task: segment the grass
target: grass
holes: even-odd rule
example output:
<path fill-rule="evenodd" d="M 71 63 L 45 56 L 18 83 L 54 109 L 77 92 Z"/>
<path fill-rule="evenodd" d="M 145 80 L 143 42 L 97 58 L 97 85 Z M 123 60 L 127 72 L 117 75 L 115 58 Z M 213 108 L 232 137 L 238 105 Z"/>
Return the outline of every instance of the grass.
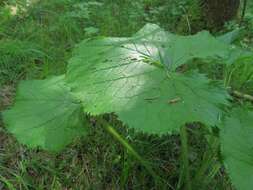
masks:
<path fill-rule="evenodd" d="M 0 189 L 39 190 L 46 189 L 51 190 L 76 190 L 83 189 L 87 190 L 148 189 L 173 189 L 177 190 L 187 187 L 187 181 L 191 180 L 192 189 L 229 190 L 233 189 L 223 167 L 219 163 L 220 155 L 215 152 L 219 146 L 217 139 L 210 139 L 208 132 L 196 124 L 187 126 L 188 146 L 183 144 L 184 150 L 189 152 L 188 158 L 182 157 L 180 137 L 176 135 L 169 135 L 160 137 L 141 134 L 128 129 L 123 126 L 112 116 L 108 116 L 118 132 L 128 141 L 160 178 L 155 181 L 150 173 L 135 159 L 131 153 L 125 149 L 96 123 L 91 119 L 92 126 L 88 137 L 75 142 L 59 154 L 52 154 L 39 150 L 30 150 L 19 144 L 5 130 L 2 123 L 0 126 Z M 19 8 L 16 15 L 11 15 L 9 7 L 13 5 L 10 0 L 8 6 L 1 5 L 0 15 L 0 110 L 5 109 L 12 102 L 16 84 L 22 79 L 37 78 L 44 78 L 51 75 L 60 74 L 65 71 L 67 62 L 75 45 L 82 39 L 98 35 L 109 36 L 128 36 L 134 33 L 147 22 L 159 23 L 163 28 L 171 31 L 185 34 L 189 33 L 189 20 L 192 31 L 199 30 L 203 27 L 196 1 L 182 0 L 170 0 L 166 3 L 162 0 L 140 0 L 136 1 L 120 0 L 101 0 L 97 1 L 65 0 L 50 1 L 50 0 L 32 2 L 29 6 L 19 1 Z M 237 67 L 229 69 L 238 69 L 243 73 L 247 72 L 247 78 L 240 78 L 240 84 L 236 83 L 241 73 L 232 76 L 231 84 L 237 87 L 249 80 L 252 75 L 251 69 Z M 245 44 L 250 48 L 253 34 L 247 30 L 247 36 Z M 251 93 L 250 84 L 246 83 L 244 87 L 245 92 Z M 248 14 L 246 21 L 248 27 L 253 26 Z M 187 165 L 189 174 L 185 175 L 185 170 L 181 163 Z"/>

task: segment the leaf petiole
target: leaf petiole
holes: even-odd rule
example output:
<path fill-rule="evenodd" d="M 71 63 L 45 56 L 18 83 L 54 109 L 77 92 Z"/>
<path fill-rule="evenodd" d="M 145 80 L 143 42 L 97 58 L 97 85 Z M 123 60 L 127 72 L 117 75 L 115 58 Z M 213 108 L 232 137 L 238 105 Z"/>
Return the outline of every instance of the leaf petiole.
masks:
<path fill-rule="evenodd" d="M 159 178 L 159 177 L 147 163 L 139 154 L 139 153 L 135 151 L 133 147 L 128 143 L 126 139 L 119 134 L 106 120 L 102 118 L 100 118 L 99 122 L 107 132 L 113 136 L 123 147 L 127 149 L 130 154 L 143 165 L 143 166 L 150 174 L 155 180 L 156 182 Z"/>

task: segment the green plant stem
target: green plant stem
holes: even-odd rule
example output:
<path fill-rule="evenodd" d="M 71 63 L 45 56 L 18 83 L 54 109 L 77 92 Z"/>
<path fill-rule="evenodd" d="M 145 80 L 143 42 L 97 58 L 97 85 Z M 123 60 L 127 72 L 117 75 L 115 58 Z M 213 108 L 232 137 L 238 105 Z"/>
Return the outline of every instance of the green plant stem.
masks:
<path fill-rule="evenodd" d="M 130 154 L 144 166 L 144 167 L 150 174 L 155 180 L 156 182 L 159 177 L 158 176 L 153 170 L 146 162 L 133 148 L 124 138 L 124 137 L 121 136 L 107 121 L 103 119 L 100 120 L 100 121 L 105 130 L 115 138 L 123 147 L 127 149 Z"/>
<path fill-rule="evenodd" d="M 182 126 L 180 131 L 181 143 L 181 147 L 182 165 L 183 169 L 182 172 L 184 173 L 185 179 L 185 188 L 188 190 L 192 190 L 190 175 L 189 167 L 188 152 L 188 140 L 186 126 Z"/>
<path fill-rule="evenodd" d="M 195 176 L 193 181 L 196 183 L 200 182 L 200 180 L 203 180 L 204 175 L 205 177 L 205 173 L 208 169 L 208 168 L 211 164 L 213 161 L 213 159 L 210 154 L 209 156 L 208 153 L 206 153 L 203 158 L 203 162 L 201 166 L 198 170 Z"/>
<path fill-rule="evenodd" d="M 3 182 L 9 190 L 15 190 L 15 187 L 4 177 L 0 175 L 0 182 Z"/>
<path fill-rule="evenodd" d="M 209 168 L 213 165 L 216 160 L 215 155 L 216 157 L 219 147 L 219 142 L 213 134 L 212 134 L 209 142 L 210 146 L 209 150 L 206 151 L 203 157 L 203 159 L 202 163 L 200 167 L 197 171 L 193 181 L 194 181 L 195 184 L 200 184 L 201 181 L 203 187 L 203 183 L 204 185 L 206 181 L 210 181 L 209 176 L 205 175 Z"/>
<path fill-rule="evenodd" d="M 221 164 L 217 162 L 216 165 L 215 163 L 207 178 L 208 180 L 207 179 L 206 184 L 210 184 L 211 180 L 215 177 L 220 170 L 221 168 Z"/>
<path fill-rule="evenodd" d="M 245 15 L 247 7 L 248 0 L 244 0 L 243 4 L 243 8 L 241 17 L 240 21 L 240 25 L 241 27 L 245 16 Z"/>
<path fill-rule="evenodd" d="M 186 10 L 183 6 L 180 6 L 180 7 L 183 11 L 185 14 L 186 19 L 187 23 L 188 29 L 189 34 L 193 33 L 192 32 L 190 21 L 189 17 Z"/>
<path fill-rule="evenodd" d="M 214 134 L 213 136 L 212 134 L 209 142 L 210 146 L 209 150 L 207 150 L 204 154 L 202 163 L 200 167 L 196 173 L 195 178 L 194 176 L 194 181 L 199 181 L 201 177 L 203 177 L 208 168 L 213 160 L 214 157 L 216 153 L 216 145 L 217 147 L 216 142 Z"/>

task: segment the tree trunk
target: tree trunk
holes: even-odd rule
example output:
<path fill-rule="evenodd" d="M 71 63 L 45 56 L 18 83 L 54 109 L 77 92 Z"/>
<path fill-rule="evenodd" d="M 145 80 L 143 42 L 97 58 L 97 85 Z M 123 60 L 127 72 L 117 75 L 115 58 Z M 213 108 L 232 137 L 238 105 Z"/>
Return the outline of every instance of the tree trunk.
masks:
<path fill-rule="evenodd" d="M 212 27 L 216 28 L 220 28 L 227 22 L 233 19 L 237 15 L 240 4 L 240 0 L 202 0 L 204 9 L 203 11 L 207 20 L 209 26 Z"/>

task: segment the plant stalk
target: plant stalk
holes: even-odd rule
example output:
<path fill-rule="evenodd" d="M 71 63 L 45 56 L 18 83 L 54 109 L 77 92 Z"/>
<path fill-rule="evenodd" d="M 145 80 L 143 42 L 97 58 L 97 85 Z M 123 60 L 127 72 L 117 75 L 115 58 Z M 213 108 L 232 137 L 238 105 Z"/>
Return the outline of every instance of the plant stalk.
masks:
<path fill-rule="evenodd" d="M 242 26 L 244 19 L 247 7 L 248 1 L 249 0 L 244 0 L 243 4 L 243 8 L 241 17 L 240 22 L 240 26 Z"/>
<path fill-rule="evenodd" d="M 127 149 L 130 154 L 144 166 L 144 167 L 150 174 L 155 180 L 156 182 L 159 178 L 158 176 L 153 170 L 146 162 L 134 149 L 127 141 L 127 140 L 118 133 L 105 119 L 101 119 L 100 121 L 105 130 L 115 138 L 123 147 Z"/>
<path fill-rule="evenodd" d="M 186 126 L 182 126 L 180 131 L 181 145 L 181 149 L 182 165 L 183 169 L 182 172 L 184 173 L 185 179 L 185 188 L 188 190 L 192 190 L 192 186 L 190 176 L 189 166 L 188 153 L 188 138 L 187 133 Z"/>
<path fill-rule="evenodd" d="M 197 171 L 193 181 L 195 182 L 193 183 L 197 183 L 201 182 L 201 187 L 207 182 L 205 181 L 209 181 L 212 179 L 209 179 L 209 175 L 206 175 L 207 170 L 208 172 L 209 167 L 213 165 L 216 161 L 216 157 L 219 147 L 219 143 L 215 136 L 212 133 L 211 138 L 209 143 L 210 145 L 209 150 L 207 150 L 204 154 L 202 163 L 200 167 Z"/>

